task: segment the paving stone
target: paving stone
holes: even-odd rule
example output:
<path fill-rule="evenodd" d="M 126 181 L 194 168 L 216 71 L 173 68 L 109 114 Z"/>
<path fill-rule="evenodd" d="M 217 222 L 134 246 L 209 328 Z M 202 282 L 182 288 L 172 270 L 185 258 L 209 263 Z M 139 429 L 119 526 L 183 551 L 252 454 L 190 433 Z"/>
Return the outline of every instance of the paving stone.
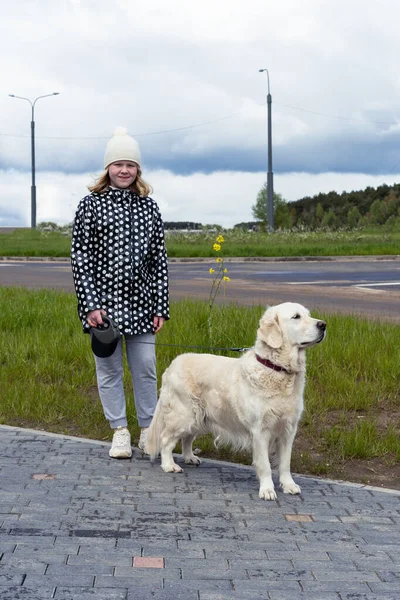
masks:
<path fill-rule="evenodd" d="M 49 600 L 53 598 L 54 587 L 48 587 L 42 584 L 34 586 L 4 586 L 0 584 L 0 596 L 1 600 Z"/>
<path fill-rule="evenodd" d="M 169 565 L 173 564 L 169 561 L 177 560 L 202 559 L 208 558 L 205 555 L 204 551 L 200 548 L 193 547 L 185 550 L 159 547 L 159 552 L 157 546 L 153 547 L 148 547 L 147 545 L 143 547 L 142 552 L 143 556 L 153 556 L 162 555 L 168 563 Z"/>
<path fill-rule="evenodd" d="M 53 577 L 57 576 L 75 578 L 75 576 L 79 577 L 81 574 L 86 575 L 108 575 L 112 576 L 114 572 L 114 567 L 109 565 L 98 563 L 87 563 L 78 565 L 68 564 L 49 564 L 46 571 L 46 576 Z"/>
<path fill-rule="evenodd" d="M 22 535 L 20 536 L 14 535 L 12 531 L 9 531 L 8 534 L 0 533 L 0 545 L 6 541 L 15 545 L 27 543 L 28 544 L 34 544 L 35 547 L 41 546 L 44 547 L 48 547 L 54 545 L 55 539 L 56 539 L 54 535 L 44 536 L 40 535 L 40 531 L 38 535 Z"/>
<path fill-rule="evenodd" d="M 227 579 L 203 579 L 199 580 L 193 579 L 188 579 L 186 580 L 181 580 L 176 582 L 170 581 L 165 581 L 163 588 L 166 592 L 173 593 L 184 591 L 200 590 L 217 591 L 221 590 L 226 591 L 233 591 L 232 582 Z"/>
<path fill-rule="evenodd" d="M 205 558 L 210 559 L 218 560 L 223 558 L 230 561 L 242 558 L 249 560 L 265 559 L 269 558 L 265 550 L 261 549 L 253 549 L 249 548 L 245 549 L 236 549 L 226 550 L 218 548 L 217 549 L 207 548 L 202 552 L 205 554 Z M 186 551 L 182 550 L 183 554 L 181 555 L 184 557 Z"/>
<path fill-rule="evenodd" d="M 283 569 L 271 569 L 266 567 L 261 569 L 253 568 L 246 571 L 250 579 L 256 578 L 260 580 L 263 579 L 266 581 L 276 580 L 274 581 L 288 581 L 292 580 L 297 581 L 303 581 L 315 579 L 310 569 L 309 570 Z"/>
<path fill-rule="evenodd" d="M 366 593 L 356 594 L 349 592 L 340 593 L 340 598 L 344 600 L 398 600 L 399 596 L 393 592 L 388 592 L 384 594 L 377 594 L 370 592 Z"/>
<path fill-rule="evenodd" d="M 265 569 L 269 570 L 271 569 L 281 571 L 289 571 L 292 567 L 292 562 L 289 560 L 278 560 L 266 558 L 262 560 L 252 559 L 244 560 L 246 559 L 231 559 L 229 562 L 230 567 L 234 570 L 239 569 L 256 569 L 261 570 Z"/>
<path fill-rule="evenodd" d="M 268 550 L 266 553 L 268 559 L 273 560 L 289 560 L 293 562 L 297 561 L 310 562 L 329 561 L 331 560 L 330 555 L 327 551 L 314 549 L 301 550 L 298 548 L 295 550 Z"/>
<path fill-rule="evenodd" d="M 234 570 L 222 563 L 221 566 L 205 569 L 202 566 L 182 568 L 182 579 L 187 580 L 191 579 L 198 580 L 204 579 L 208 580 L 215 579 L 221 580 L 224 579 L 231 580 L 235 577 L 237 579 L 248 579 L 247 573 L 244 569 L 238 570 Z"/>
<path fill-rule="evenodd" d="M 55 552 L 54 547 L 50 548 L 35 547 L 31 547 L 27 544 L 22 545 L 17 545 L 15 550 L 12 555 L 14 559 L 19 559 L 17 560 L 26 559 L 31 559 L 37 561 L 41 563 L 50 564 L 61 564 L 66 563 L 68 555 L 66 552 Z"/>
<path fill-rule="evenodd" d="M 393 593 L 397 594 L 397 597 L 400 598 L 400 581 L 394 581 L 390 582 L 370 582 L 369 587 L 374 593 L 378 594 Z"/>
<path fill-rule="evenodd" d="M 211 591 L 200 591 L 200 600 L 255 600 L 256 597 L 259 600 L 270 600 L 271 596 L 268 591 L 262 590 L 257 590 L 256 595 L 254 591 L 246 592 L 240 591 L 242 592 L 231 591 L 225 592 L 221 591 L 217 592 Z M 293 600 L 293 595 L 291 599 Z"/>
<path fill-rule="evenodd" d="M 143 587 L 149 590 L 153 589 L 154 590 L 163 589 L 163 577 L 158 570 L 151 570 L 145 569 L 143 574 L 138 574 L 136 569 L 136 574 L 125 576 L 121 575 L 121 576 L 116 575 L 111 577 L 110 576 L 100 575 L 95 577 L 94 584 L 95 589 L 106 588 L 112 587 L 118 589 L 127 588 L 139 588 Z"/>
<path fill-rule="evenodd" d="M 2 541 L 0 539 L 0 557 L 1 559 L 1 554 L 6 553 L 11 553 L 15 550 L 16 546 L 16 544 L 12 542 L 8 542 Z"/>
<path fill-rule="evenodd" d="M 157 581 L 161 579 L 170 580 L 181 580 L 181 573 L 179 569 L 175 568 L 165 568 L 161 569 L 157 568 L 136 567 L 131 565 L 130 567 L 121 566 L 117 566 L 114 571 L 115 578 L 136 578 L 145 580 L 150 579 Z"/>
<path fill-rule="evenodd" d="M 380 580 L 384 582 L 400 582 L 400 572 L 399 570 L 395 571 L 394 569 L 392 570 L 377 570 L 377 574 L 378 574 Z"/>
<path fill-rule="evenodd" d="M 197 590 L 183 590 L 167 591 L 163 589 L 161 590 L 155 590 L 144 587 L 137 588 L 136 586 L 128 590 L 127 600 L 198 600 L 199 596 Z"/>
<path fill-rule="evenodd" d="M 322 581 L 311 580 L 309 581 L 301 581 L 301 587 L 305 593 L 320 593 L 335 592 L 340 593 L 344 590 L 350 593 L 355 594 L 355 598 L 357 598 L 356 594 L 370 592 L 371 590 L 372 583 L 368 583 L 356 581 Z"/>
<path fill-rule="evenodd" d="M 101 589 L 95 589 L 91 587 L 57 587 L 54 596 L 55 600 L 126 600 L 127 596 L 127 588 L 116 589 L 112 587 Z"/>
<path fill-rule="evenodd" d="M 290 591 L 292 595 L 292 600 L 297 599 L 297 594 L 300 594 L 302 589 L 298 581 L 294 580 L 287 580 L 283 581 L 277 580 L 267 580 L 260 578 L 262 579 L 244 580 L 233 580 L 233 589 L 237 592 L 252 592 L 255 599 L 260 591 L 265 592 L 267 589 L 270 594 L 273 591 Z"/>
<path fill-rule="evenodd" d="M 191 570 L 197 568 L 204 569 L 207 574 L 210 569 L 214 569 L 217 565 L 219 569 L 229 569 L 233 567 L 228 564 L 228 560 L 223 557 L 210 559 L 205 559 L 204 556 L 201 558 L 191 558 L 180 556 L 181 557 L 169 558 L 169 557 L 165 559 L 165 567 L 171 567 Z"/>
<path fill-rule="evenodd" d="M 132 556 L 116 553 L 95 552 L 82 555 L 72 555 L 68 556 L 67 565 L 83 567 L 87 565 L 106 565 L 114 567 L 131 566 L 132 564 Z"/>
<path fill-rule="evenodd" d="M 22 583 L 25 577 L 25 575 L 21 573 L 11 573 L 7 570 L 3 571 L 0 570 L 0 586 L 7 586 L 22 585 Z"/>
<path fill-rule="evenodd" d="M 32 559 L 28 557 L 18 557 L 13 554 L 8 554 L 3 556 L 0 562 L 0 574 L 4 574 L 8 572 L 16 573 L 39 573 L 44 574 L 46 570 L 47 564 L 36 559 Z"/>
<path fill-rule="evenodd" d="M 166 567 L 165 562 L 163 557 L 139 557 L 137 556 L 133 558 L 133 567 L 156 568 L 162 568 Z"/>
<path fill-rule="evenodd" d="M 339 600 L 339 595 L 335 592 L 327 593 L 326 591 L 322 594 L 317 592 L 315 593 L 305 593 L 303 592 L 296 595 L 296 600 Z M 271 591 L 270 596 L 270 600 L 293 600 L 293 596 L 291 592 L 282 590 L 283 591 Z M 353 600 L 357 600 L 354 597 Z"/>
<path fill-rule="evenodd" d="M 278 501 L 264 502 L 258 498 L 256 477 L 253 468 L 205 459 L 199 468 L 186 468 L 182 475 L 162 473 L 158 462 L 151 464 L 146 456 L 135 449 L 132 461 L 114 461 L 108 455 L 109 444 L 81 440 L 4 426 L 0 426 L 0 474 L 2 478 L 0 497 L 0 594 L 1 600 L 44 600 L 53 597 L 57 600 L 226 600 L 294 600 L 389 600 L 400 597 L 400 555 L 398 548 L 400 529 L 400 493 L 309 477 L 294 476 L 303 489 L 300 496 L 284 495 L 277 487 Z M 33 479 L 34 474 L 54 477 Z"/>
<path fill-rule="evenodd" d="M 66 575 L 60 574 L 48 575 L 47 573 L 41 576 L 28 574 L 24 582 L 24 587 L 39 587 L 42 585 L 46 588 L 51 587 L 56 588 L 57 586 L 70 587 L 93 587 L 94 583 L 94 576 L 90 574 L 79 574 L 70 572 L 72 573 Z"/>
<path fill-rule="evenodd" d="M 360 571 L 353 569 L 344 570 L 343 565 L 340 570 L 333 564 L 330 570 L 317 568 L 312 570 L 314 577 L 319 581 L 339 581 L 343 582 L 348 581 L 353 582 L 357 581 L 362 582 L 370 582 L 379 581 L 378 575 L 373 571 L 368 571 L 366 570 Z"/>
<path fill-rule="evenodd" d="M 205 539 L 197 542 L 195 547 L 199 547 L 206 551 L 210 550 L 221 551 L 233 551 L 238 550 L 241 548 L 246 548 L 248 549 L 251 544 L 248 540 L 244 541 L 240 539 L 218 539 Z M 178 545 L 179 549 L 184 550 L 190 550 L 193 546 L 193 540 L 178 540 Z"/>

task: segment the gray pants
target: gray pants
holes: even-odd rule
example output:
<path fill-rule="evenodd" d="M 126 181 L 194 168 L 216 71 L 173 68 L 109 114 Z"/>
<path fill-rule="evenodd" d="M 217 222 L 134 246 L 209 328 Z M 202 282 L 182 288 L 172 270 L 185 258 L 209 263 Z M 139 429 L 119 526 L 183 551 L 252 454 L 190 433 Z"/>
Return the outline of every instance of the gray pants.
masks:
<path fill-rule="evenodd" d="M 157 402 L 157 386 L 155 348 L 155 335 L 147 334 L 125 336 L 126 351 L 128 363 L 132 378 L 134 397 L 139 427 L 148 427 L 152 420 Z M 122 340 L 120 340 L 115 351 L 110 357 L 104 358 L 95 357 L 98 389 L 105 416 L 112 428 L 127 427 L 126 403 L 123 385 L 123 369 Z"/>

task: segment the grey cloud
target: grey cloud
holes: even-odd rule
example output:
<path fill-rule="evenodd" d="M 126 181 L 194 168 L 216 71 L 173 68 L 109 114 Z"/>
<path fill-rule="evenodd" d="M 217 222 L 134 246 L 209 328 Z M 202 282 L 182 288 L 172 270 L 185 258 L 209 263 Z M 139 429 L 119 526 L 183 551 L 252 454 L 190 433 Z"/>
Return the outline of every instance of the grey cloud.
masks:
<path fill-rule="evenodd" d="M 242 2 L 231 2 L 229 19 L 219 5 L 206 1 L 200 6 L 153 1 L 147 9 L 116 0 L 111 12 L 107 2 L 62 2 L 62 6 L 45 0 L 33 10 L 31 2 L 21 0 L 24 11 L 6 5 L 2 34 L 10 49 L 2 83 L 0 132 L 28 136 L 24 138 L 0 138 L 0 167 L 30 170 L 29 106 L 5 97 L 10 93 L 32 96 L 54 90 L 62 93 L 57 99 L 41 100 L 37 107 L 37 170 L 70 173 L 100 172 L 106 139 L 117 124 L 127 126 L 132 135 L 181 128 L 253 107 L 239 119 L 169 134 L 138 136 L 147 169 L 168 169 L 177 174 L 227 170 L 256 172 L 266 170 L 265 109 L 266 79 L 257 69 L 269 67 L 273 99 L 274 173 L 331 172 L 390 173 L 400 158 L 398 134 L 382 136 L 385 127 L 361 121 L 397 122 L 399 87 L 396 59 L 400 46 L 395 17 L 399 10 L 366 5 L 355 0 L 351 7 L 343 0 L 322 8 L 319 1 L 306 0 L 299 15 L 295 0 L 286 0 L 267 8 L 265 1 L 254 0 L 254 13 L 244 11 Z M 297 111 L 284 106 L 285 102 L 311 111 Z M 382 27 L 375 27 L 378 13 Z M 343 10 L 348 17 L 343 25 Z"/>
<path fill-rule="evenodd" d="M 315 174 L 323 172 L 381 174 L 391 174 L 400 163 L 400 133 L 389 136 L 338 136 L 334 135 L 313 138 L 308 136 L 298 137 L 283 144 L 273 146 L 273 171 L 277 173 L 306 172 Z M 259 172 L 267 169 L 267 146 L 258 144 L 246 149 L 234 146 L 206 147 L 189 153 L 175 144 L 171 137 L 163 140 L 160 136 L 152 139 L 147 138 L 140 141 L 145 169 L 167 169 L 176 174 L 185 175 L 198 172 L 211 173 L 215 171 L 236 171 Z M 62 171 L 69 173 L 100 173 L 102 169 L 105 140 L 70 140 L 66 142 L 59 141 L 48 143 L 40 139 L 36 151 L 36 164 L 38 170 L 53 172 Z M 30 167 L 30 140 L 25 138 L 23 156 L 18 156 L 12 161 L 5 152 L 0 159 L 0 167 L 29 171 Z"/>

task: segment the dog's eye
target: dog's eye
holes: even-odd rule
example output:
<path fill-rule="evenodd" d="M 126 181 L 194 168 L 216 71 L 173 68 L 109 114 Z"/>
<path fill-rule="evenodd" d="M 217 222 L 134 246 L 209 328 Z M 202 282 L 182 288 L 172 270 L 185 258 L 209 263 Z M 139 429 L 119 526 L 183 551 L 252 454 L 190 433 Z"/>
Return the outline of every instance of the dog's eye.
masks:
<path fill-rule="evenodd" d="M 296 313 L 298 314 L 296 314 L 291 318 L 295 319 L 299 319 L 301 318 L 300 314 Z"/>

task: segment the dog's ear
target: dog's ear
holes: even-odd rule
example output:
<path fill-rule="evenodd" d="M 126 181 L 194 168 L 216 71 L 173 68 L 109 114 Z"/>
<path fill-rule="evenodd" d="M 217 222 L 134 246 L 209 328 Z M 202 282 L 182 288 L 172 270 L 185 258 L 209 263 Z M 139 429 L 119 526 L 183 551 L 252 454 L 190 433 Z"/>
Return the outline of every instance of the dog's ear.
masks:
<path fill-rule="evenodd" d="M 268 346 L 275 348 L 280 348 L 283 342 L 283 338 L 281 328 L 279 322 L 278 316 L 276 315 L 273 317 L 270 316 L 265 318 L 263 316 L 260 321 L 260 327 L 258 331 L 259 335 L 264 339 Z"/>

